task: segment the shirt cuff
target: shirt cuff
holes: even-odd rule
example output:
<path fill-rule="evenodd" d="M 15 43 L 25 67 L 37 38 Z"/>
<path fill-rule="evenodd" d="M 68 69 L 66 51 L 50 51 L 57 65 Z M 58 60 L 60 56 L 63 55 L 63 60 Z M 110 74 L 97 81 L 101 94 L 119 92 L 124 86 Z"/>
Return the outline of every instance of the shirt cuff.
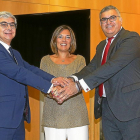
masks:
<path fill-rule="evenodd" d="M 49 94 L 51 90 L 51 89 L 53 86 L 53 84 L 52 84 L 47 93 Z"/>
<path fill-rule="evenodd" d="M 78 77 L 77 77 L 73 75 L 69 77 L 75 78 L 73 79 L 76 81 L 78 81 Z"/>
<path fill-rule="evenodd" d="M 57 77 L 55 77 L 51 79 L 51 82 L 52 84 L 52 80 L 55 78 Z"/>
<path fill-rule="evenodd" d="M 85 92 L 87 92 L 91 90 L 88 85 L 87 85 L 83 79 L 79 80 L 80 85 L 81 85 Z"/>

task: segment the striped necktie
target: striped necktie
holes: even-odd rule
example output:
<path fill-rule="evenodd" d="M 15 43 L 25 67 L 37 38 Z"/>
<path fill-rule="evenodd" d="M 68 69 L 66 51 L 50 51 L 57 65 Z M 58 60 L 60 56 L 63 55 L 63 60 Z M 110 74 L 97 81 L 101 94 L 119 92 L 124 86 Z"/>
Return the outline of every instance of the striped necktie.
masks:
<path fill-rule="evenodd" d="M 14 55 L 12 47 L 9 47 L 9 50 L 12 57 L 17 64 L 18 64 L 16 59 Z"/>

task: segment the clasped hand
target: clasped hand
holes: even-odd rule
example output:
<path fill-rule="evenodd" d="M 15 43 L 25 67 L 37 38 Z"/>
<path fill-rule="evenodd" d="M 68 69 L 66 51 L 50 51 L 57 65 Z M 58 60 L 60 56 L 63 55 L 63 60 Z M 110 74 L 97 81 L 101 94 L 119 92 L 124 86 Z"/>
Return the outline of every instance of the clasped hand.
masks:
<path fill-rule="evenodd" d="M 78 88 L 77 90 L 76 83 L 71 79 L 73 78 L 69 78 L 57 77 L 59 78 L 55 78 L 52 80 L 53 88 L 52 86 L 50 96 L 54 99 L 60 104 L 61 104 L 66 100 L 72 96 L 78 93 Z"/>

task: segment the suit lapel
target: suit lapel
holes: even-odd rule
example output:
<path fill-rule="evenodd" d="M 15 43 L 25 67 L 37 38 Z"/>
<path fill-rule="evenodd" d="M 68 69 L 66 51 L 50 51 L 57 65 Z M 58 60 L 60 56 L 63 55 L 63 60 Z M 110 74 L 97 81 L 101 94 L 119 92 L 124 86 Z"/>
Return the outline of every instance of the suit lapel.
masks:
<path fill-rule="evenodd" d="M 106 43 L 106 40 L 105 40 L 103 41 L 102 41 L 99 47 L 97 55 L 98 55 L 97 58 L 97 66 L 98 68 L 101 64 L 102 54 L 104 47 Z"/>
<path fill-rule="evenodd" d="M 108 60 L 112 52 L 112 51 L 116 45 L 116 44 L 120 38 L 121 36 L 124 32 L 125 31 L 123 27 L 113 41 L 110 47 L 108 52 L 107 59 Z M 106 42 L 106 40 L 105 40 L 103 41 L 102 41 L 100 45 L 98 51 L 98 52 L 97 56 L 98 54 L 97 59 L 97 67 L 101 66 L 101 62 L 103 50 L 105 46 Z"/>
<path fill-rule="evenodd" d="M 7 54 L 9 58 L 13 60 L 14 61 L 12 57 L 2 44 L 0 42 L 0 49 L 4 52 L 6 53 L 4 54 Z"/>
<path fill-rule="evenodd" d="M 6 53 L 4 54 L 8 54 L 6 55 L 16 63 L 12 56 L 10 54 L 0 42 L 0 49 L 4 52 Z M 15 51 L 14 54 L 15 56 Z M 16 60 L 17 60 L 17 59 L 16 58 Z"/>
<path fill-rule="evenodd" d="M 118 34 L 115 38 L 110 46 L 107 57 L 107 61 L 108 60 L 112 52 L 112 51 L 116 45 L 121 36 L 125 30 L 122 28 Z"/>

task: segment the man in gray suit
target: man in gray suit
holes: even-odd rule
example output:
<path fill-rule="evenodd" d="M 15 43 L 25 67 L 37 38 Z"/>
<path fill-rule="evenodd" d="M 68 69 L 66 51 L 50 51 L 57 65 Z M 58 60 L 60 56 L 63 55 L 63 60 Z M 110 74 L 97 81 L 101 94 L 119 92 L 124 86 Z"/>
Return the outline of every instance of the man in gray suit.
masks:
<path fill-rule="evenodd" d="M 82 70 L 74 75 L 73 76 L 76 82 L 70 82 L 69 85 L 61 89 L 56 87 L 54 92 L 54 96 L 59 95 L 57 98 L 58 102 L 61 103 L 65 100 L 74 95 L 78 93 L 79 90 L 84 89 L 86 92 L 95 88 L 96 89 L 95 100 L 95 119 L 100 118 L 102 115 L 102 120 L 103 132 L 106 140 L 140 140 L 140 39 L 139 35 L 135 32 L 131 32 L 126 30 L 122 27 L 122 19 L 120 13 L 116 7 L 110 5 L 102 9 L 100 13 L 100 21 L 101 27 L 104 33 L 107 38 L 99 43 L 96 50 L 96 54 L 90 63 Z M 102 63 L 108 44 L 110 38 L 110 47 L 108 52 L 107 57 L 104 63 Z"/>

